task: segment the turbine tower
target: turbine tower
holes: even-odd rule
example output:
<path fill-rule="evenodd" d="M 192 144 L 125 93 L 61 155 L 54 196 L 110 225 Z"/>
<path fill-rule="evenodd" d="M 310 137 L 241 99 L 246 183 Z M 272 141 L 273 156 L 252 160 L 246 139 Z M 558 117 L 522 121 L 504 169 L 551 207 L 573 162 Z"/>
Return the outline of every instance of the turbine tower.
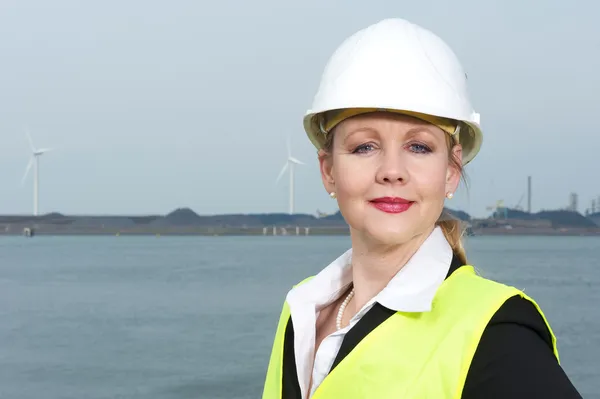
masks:
<path fill-rule="evenodd" d="M 30 170 L 33 167 L 34 178 L 33 185 L 34 206 L 33 215 L 38 217 L 39 205 L 39 157 L 47 152 L 52 151 L 52 148 L 46 148 L 36 149 L 34 145 L 28 130 L 25 128 L 25 133 L 27 137 L 30 147 L 31 151 L 31 157 L 27 165 L 25 172 L 21 181 L 22 186 L 27 177 Z"/>
<path fill-rule="evenodd" d="M 277 178 L 276 182 L 278 182 L 286 171 L 289 169 L 289 213 L 290 215 L 294 214 L 294 169 L 295 165 L 303 165 L 305 164 L 292 156 L 291 151 L 290 139 L 288 136 L 287 143 L 287 148 L 288 156 L 286 161 L 284 165 Z"/>

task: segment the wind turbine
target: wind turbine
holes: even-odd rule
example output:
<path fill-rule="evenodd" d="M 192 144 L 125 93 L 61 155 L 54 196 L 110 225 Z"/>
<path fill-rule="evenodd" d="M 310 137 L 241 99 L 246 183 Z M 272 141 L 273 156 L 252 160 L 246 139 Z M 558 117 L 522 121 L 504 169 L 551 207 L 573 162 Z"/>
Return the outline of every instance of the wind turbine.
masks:
<path fill-rule="evenodd" d="M 44 148 L 36 149 L 34 145 L 28 130 L 26 128 L 25 133 L 27 137 L 30 147 L 32 154 L 30 159 L 27 165 L 25 172 L 21 181 L 22 186 L 27 177 L 30 170 L 33 166 L 34 172 L 34 186 L 33 190 L 34 200 L 34 216 L 38 216 L 39 186 L 39 157 L 47 152 L 52 151 L 52 148 Z"/>
<path fill-rule="evenodd" d="M 294 212 L 294 169 L 295 165 L 303 165 L 305 164 L 292 156 L 291 151 L 290 139 L 288 136 L 287 143 L 287 148 L 288 156 L 286 161 L 284 165 L 277 178 L 276 182 L 278 182 L 286 171 L 289 169 L 289 213 L 291 216 Z"/>

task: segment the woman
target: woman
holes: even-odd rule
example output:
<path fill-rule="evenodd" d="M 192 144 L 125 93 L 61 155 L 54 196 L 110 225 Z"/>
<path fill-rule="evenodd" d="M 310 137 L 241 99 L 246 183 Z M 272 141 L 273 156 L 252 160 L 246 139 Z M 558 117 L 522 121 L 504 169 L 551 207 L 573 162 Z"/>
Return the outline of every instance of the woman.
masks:
<path fill-rule="evenodd" d="M 468 264 L 461 242 L 461 223 L 443 215 L 444 201 L 451 198 L 459 185 L 463 167 L 478 154 L 482 138 L 478 115 L 471 107 L 467 92 L 466 77 L 458 60 L 445 43 L 431 32 L 401 19 L 387 19 L 353 34 L 335 51 L 326 68 L 311 111 L 305 116 L 304 125 L 310 140 L 317 147 L 323 183 L 350 227 L 352 247 L 315 276 L 298 284 L 288 293 L 278 325 L 262 398 L 517 398 L 580 398 L 559 364 L 555 335 L 535 301 L 517 289 L 479 277 Z"/>

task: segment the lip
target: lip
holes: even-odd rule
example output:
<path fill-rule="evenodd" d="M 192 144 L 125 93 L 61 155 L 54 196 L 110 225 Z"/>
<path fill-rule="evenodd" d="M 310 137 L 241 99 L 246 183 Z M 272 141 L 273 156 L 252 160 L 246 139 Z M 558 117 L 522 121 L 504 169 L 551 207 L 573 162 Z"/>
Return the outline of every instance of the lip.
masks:
<path fill-rule="evenodd" d="M 400 197 L 379 197 L 368 202 L 377 209 L 387 213 L 391 213 L 396 214 L 401 213 L 407 211 L 411 207 L 414 202 Z"/>

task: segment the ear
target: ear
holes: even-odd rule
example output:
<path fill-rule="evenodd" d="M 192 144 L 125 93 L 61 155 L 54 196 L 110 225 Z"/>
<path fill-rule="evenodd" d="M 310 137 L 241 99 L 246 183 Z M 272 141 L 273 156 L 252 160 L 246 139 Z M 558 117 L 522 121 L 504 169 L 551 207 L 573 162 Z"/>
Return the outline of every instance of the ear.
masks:
<path fill-rule="evenodd" d="M 333 163 L 332 154 L 328 153 L 321 148 L 318 152 L 318 156 L 320 167 L 320 171 L 324 187 L 328 193 L 335 191 L 335 182 L 333 176 Z"/>
<path fill-rule="evenodd" d="M 446 177 L 446 192 L 455 193 L 458 188 L 460 182 L 462 165 L 462 146 L 459 144 L 453 146 L 451 155 L 455 162 L 449 162 Z"/>

